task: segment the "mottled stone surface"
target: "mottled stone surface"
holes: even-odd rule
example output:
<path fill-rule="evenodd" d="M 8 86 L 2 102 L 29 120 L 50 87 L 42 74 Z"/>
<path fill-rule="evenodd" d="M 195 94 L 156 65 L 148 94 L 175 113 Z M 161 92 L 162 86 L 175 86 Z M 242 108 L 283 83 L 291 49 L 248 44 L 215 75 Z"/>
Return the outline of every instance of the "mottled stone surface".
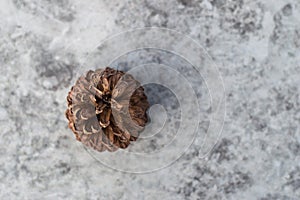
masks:
<path fill-rule="evenodd" d="M 57 0 L 52 1 L 44 0 L 1 0 L 0 5 L 0 136 L 0 199 L 246 199 L 300 199 L 300 193 L 300 90 L 300 2 L 296 0 L 179 0 L 168 1 L 158 0 L 129 1 Z M 67 126 L 67 121 L 64 116 L 67 92 L 78 76 L 82 59 L 98 42 L 115 33 L 145 26 L 153 26 L 174 29 L 191 37 L 204 46 L 218 66 L 223 77 L 226 90 L 226 110 L 227 114 L 221 138 L 213 152 L 205 159 L 200 159 L 198 150 L 200 145 L 197 139 L 185 155 L 172 165 L 159 171 L 145 174 L 128 174 L 115 171 L 101 165 L 88 155 L 74 138 Z"/>

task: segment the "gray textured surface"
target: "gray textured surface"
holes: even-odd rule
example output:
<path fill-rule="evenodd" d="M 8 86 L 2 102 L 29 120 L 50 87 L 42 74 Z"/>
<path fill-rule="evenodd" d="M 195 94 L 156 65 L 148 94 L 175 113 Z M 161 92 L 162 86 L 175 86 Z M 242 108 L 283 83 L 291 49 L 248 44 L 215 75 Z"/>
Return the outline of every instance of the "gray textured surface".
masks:
<path fill-rule="evenodd" d="M 0 7 L 0 126 L 1 130 L 0 151 L 0 199 L 203 199 L 300 199 L 300 193 L 300 100 L 299 94 L 300 77 L 300 2 L 296 0 L 231 0 L 125 1 L 116 1 L 18 0 L 0 0 Z M 202 160 L 197 157 L 199 145 L 196 140 L 187 153 L 173 165 L 154 173 L 138 175 L 120 173 L 102 166 L 89 156 L 75 140 L 67 125 L 64 115 L 66 94 L 76 78 L 79 60 L 100 40 L 114 33 L 143 26 L 155 26 L 171 28 L 187 34 L 202 44 L 220 67 L 226 89 L 227 116 L 220 142 L 207 159 Z"/>

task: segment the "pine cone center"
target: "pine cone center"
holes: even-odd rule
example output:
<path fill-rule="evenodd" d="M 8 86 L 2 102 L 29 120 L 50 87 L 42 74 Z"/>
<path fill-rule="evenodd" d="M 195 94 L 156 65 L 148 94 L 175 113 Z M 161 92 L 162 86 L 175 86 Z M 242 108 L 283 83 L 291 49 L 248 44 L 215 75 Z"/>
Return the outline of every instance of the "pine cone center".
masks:
<path fill-rule="evenodd" d="M 111 104 L 111 100 L 112 96 L 109 92 L 108 94 L 103 95 L 102 99 L 103 103 L 104 103 L 108 106 L 112 105 Z"/>

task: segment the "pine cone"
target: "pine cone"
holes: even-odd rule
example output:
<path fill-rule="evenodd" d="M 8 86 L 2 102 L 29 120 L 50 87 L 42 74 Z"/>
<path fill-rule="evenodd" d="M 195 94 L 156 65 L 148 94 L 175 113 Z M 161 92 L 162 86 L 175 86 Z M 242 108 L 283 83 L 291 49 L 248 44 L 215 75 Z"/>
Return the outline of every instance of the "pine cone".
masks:
<path fill-rule="evenodd" d="M 67 98 L 68 108 L 66 111 L 66 116 L 69 121 L 69 128 L 74 132 L 76 139 L 85 145 L 91 147 L 100 152 L 107 150 L 114 151 L 120 148 L 127 148 L 131 141 L 135 141 L 138 137 L 138 133 L 144 128 L 148 120 L 146 112 L 149 106 L 143 87 L 141 87 L 139 82 L 135 80 L 132 76 L 123 72 L 108 67 L 105 69 L 100 69 L 93 71 L 88 71 L 86 75 L 79 78 L 69 93 Z"/>

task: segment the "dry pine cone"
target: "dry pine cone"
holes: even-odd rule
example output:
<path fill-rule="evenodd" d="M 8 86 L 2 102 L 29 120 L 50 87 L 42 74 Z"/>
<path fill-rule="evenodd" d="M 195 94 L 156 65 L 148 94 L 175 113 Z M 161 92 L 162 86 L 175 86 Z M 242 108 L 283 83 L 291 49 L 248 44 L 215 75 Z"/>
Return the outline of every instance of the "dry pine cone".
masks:
<path fill-rule="evenodd" d="M 85 145 L 93 148 L 98 151 L 114 151 L 120 148 L 126 148 L 130 143 L 138 138 L 138 134 L 145 126 L 148 120 L 146 112 L 149 106 L 143 87 L 130 75 L 120 71 L 107 67 L 106 69 L 100 69 L 93 71 L 88 71 L 86 75 L 79 78 L 69 93 L 67 98 L 68 108 L 66 111 L 66 116 L 69 121 L 69 127 L 74 132 L 76 139 Z"/>

